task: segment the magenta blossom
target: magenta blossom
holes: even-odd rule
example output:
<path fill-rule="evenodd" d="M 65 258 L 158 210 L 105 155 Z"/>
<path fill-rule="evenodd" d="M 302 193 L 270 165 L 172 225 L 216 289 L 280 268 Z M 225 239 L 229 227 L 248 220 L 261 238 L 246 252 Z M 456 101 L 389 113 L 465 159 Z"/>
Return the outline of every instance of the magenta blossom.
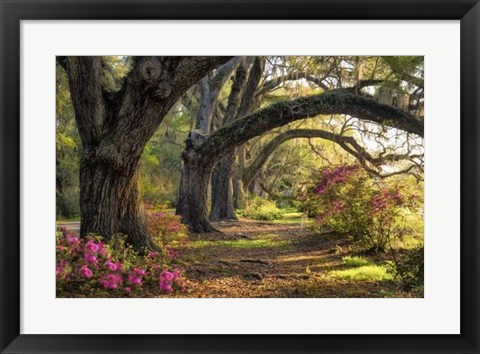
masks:
<path fill-rule="evenodd" d="M 155 258 L 158 254 L 157 252 L 152 251 L 148 253 L 148 257 L 151 258 Z"/>
<path fill-rule="evenodd" d="M 132 285 L 139 286 L 143 284 L 142 279 L 138 277 L 133 274 L 129 274 L 128 276 L 128 280 Z"/>
<path fill-rule="evenodd" d="M 167 257 L 171 260 L 172 260 L 178 257 L 179 253 L 172 248 L 169 248 L 168 251 Z"/>
<path fill-rule="evenodd" d="M 97 253 L 98 252 L 100 248 L 94 241 L 90 240 L 86 243 L 85 248 L 86 250 L 93 253 Z"/>
<path fill-rule="evenodd" d="M 169 282 L 173 281 L 175 277 L 175 275 L 173 273 L 166 270 L 165 270 L 161 273 L 160 277 L 164 279 Z"/>
<path fill-rule="evenodd" d="M 118 274 L 104 274 L 100 277 L 99 282 L 104 288 L 109 289 L 119 289 L 123 281 L 122 276 Z"/>
<path fill-rule="evenodd" d="M 110 260 L 109 260 L 104 263 L 104 265 L 105 267 L 112 271 L 115 271 L 119 269 L 118 265 Z"/>
<path fill-rule="evenodd" d="M 173 289 L 171 283 L 165 282 L 161 280 L 160 279 L 159 286 L 160 288 L 165 291 L 168 292 L 168 293 L 173 291 Z"/>
<path fill-rule="evenodd" d="M 90 254 L 86 254 L 84 257 L 87 263 L 96 264 L 97 262 L 97 257 L 94 257 L 96 256 Z"/>
<path fill-rule="evenodd" d="M 90 269 L 85 265 L 83 265 L 80 269 L 80 273 L 83 277 L 87 278 L 91 278 L 93 275 L 93 273 L 91 269 Z"/>

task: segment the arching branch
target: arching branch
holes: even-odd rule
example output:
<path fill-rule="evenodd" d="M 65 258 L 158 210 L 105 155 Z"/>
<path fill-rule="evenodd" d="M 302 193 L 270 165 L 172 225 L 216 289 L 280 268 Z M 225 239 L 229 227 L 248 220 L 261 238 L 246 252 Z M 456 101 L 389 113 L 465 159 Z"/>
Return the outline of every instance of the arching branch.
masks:
<path fill-rule="evenodd" d="M 374 168 L 389 162 L 394 162 L 402 160 L 408 160 L 414 158 L 420 158 L 420 155 L 398 154 L 391 154 L 383 156 L 374 157 L 356 141 L 354 137 L 341 135 L 318 129 L 295 129 L 281 133 L 264 146 L 255 159 L 243 172 L 242 179 L 245 187 L 248 187 L 261 169 L 268 160 L 270 156 L 278 146 L 289 140 L 297 138 L 320 138 L 334 142 L 347 152 L 357 159 L 362 166 L 370 173 L 378 177 L 388 177 L 395 174 L 409 172 L 413 167 L 409 167 L 407 171 L 393 172 L 390 174 L 384 175 L 380 173 Z M 368 165 L 369 162 L 372 166 Z"/>
<path fill-rule="evenodd" d="M 268 81 L 257 90 L 256 95 L 261 95 L 270 91 L 274 89 L 284 82 L 291 81 L 296 81 L 300 79 L 304 79 L 310 82 L 314 83 L 325 91 L 329 90 L 329 87 L 323 83 L 324 78 L 318 78 L 312 75 L 309 75 L 300 71 L 296 71 L 276 78 Z"/>
<path fill-rule="evenodd" d="M 345 114 L 353 116 L 359 119 L 378 123 L 409 132 L 423 137 L 423 122 L 412 115 L 400 109 L 379 103 L 371 99 L 353 94 L 347 90 L 338 89 L 321 94 L 289 101 L 283 101 L 252 113 L 234 121 L 219 129 L 208 138 L 197 150 L 200 155 L 208 157 L 216 156 L 221 157 L 227 149 L 241 144 L 256 136 L 260 135 L 270 130 L 300 119 L 311 118 L 321 115 L 334 114 Z"/>

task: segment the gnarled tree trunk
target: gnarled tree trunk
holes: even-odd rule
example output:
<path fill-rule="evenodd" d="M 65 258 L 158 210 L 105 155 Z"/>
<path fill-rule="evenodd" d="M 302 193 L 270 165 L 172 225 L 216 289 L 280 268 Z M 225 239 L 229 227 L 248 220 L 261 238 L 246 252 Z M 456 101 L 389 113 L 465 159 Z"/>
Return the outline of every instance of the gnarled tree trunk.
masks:
<path fill-rule="evenodd" d="M 80 174 L 81 231 L 81 235 L 86 235 L 92 232 L 103 236 L 107 239 L 116 233 L 128 234 L 128 241 L 135 247 L 140 249 L 146 246 L 152 246 L 148 237 L 145 222 L 143 208 L 138 189 L 138 176 L 134 167 L 129 173 L 113 170 L 107 165 L 103 163 L 96 163 L 85 158 L 81 162 Z"/>
<path fill-rule="evenodd" d="M 176 213 L 182 217 L 182 221 L 188 226 L 191 231 L 196 232 L 210 232 L 215 230 L 207 218 L 207 197 L 208 185 L 212 170 L 213 165 L 212 161 L 206 160 L 196 153 L 194 149 L 190 147 L 183 153 L 183 169 L 180 184 L 180 190 Z"/>

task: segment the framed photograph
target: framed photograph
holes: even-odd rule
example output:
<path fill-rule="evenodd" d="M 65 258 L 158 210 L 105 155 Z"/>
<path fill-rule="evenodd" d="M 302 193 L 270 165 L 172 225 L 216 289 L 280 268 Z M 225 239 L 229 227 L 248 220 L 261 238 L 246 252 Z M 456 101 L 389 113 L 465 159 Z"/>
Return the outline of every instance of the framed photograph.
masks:
<path fill-rule="evenodd" d="M 266 352 L 321 353 L 479 353 L 479 286 L 478 199 L 480 6 L 476 0 L 360 1 L 146 1 L 28 1 L 1 0 L 1 80 L 0 339 L 1 353 L 135 353 Z"/>

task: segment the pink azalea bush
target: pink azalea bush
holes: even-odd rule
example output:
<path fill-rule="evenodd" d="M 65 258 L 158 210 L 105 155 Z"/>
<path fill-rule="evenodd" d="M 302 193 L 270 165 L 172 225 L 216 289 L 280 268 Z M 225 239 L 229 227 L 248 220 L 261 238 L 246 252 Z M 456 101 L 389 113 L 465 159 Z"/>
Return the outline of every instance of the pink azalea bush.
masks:
<path fill-rule="evenodd" d="M 147 230 L 155 242 L 155 243 L 163 246 L 170 250 L 168 255 L 173 259 L 179 255 L 173 248 L 184 245 L 187 237 L 187 229 L 185 225 L 181 223 L 180 216 L 166 210 L 166 205 L 161 205 L 157 206 L 149 204 L 145 205 L 147 221 Z"/>
<path fill-rule="evenodd" d="M 401 183 L 383 180 L 376 180 L 370 177 L 361 167 L 353 165 L 351 166 L 340 166 L 324 169 L 316 176 L 304 200 L 304 206 L 315 218 L 314 227 L 324 230 L 326 228 L 348 236 L 374 251 L 384 251 L 395 237 L 400 237 L 406 228 L 406 215 L 414 213 L 419 214 L 421 201 L 417 194 L 409 192 Z"/>
<path fill-rule="evenodd" d="M 58 229 L 56 233 L 56 274 L 57 296 L 62 297 L 78 296 L 91 297 L 113 297 L 130 296 L 134 297 L 151 295 L 152 296 L 185 290 L 187 284 L 178 252 L 170 245 L 166 246 L 162 245 L 158 251 L 146 251 L 140 254 L 125 243 L 125 237 L 121 235 L 114 236 L 107 243 L 98 237 L 92 236 L 81 238 L 66 229 Z M 169 237 L 173 238 L 174 221 L 170 221 L 165 227 L 169 230 Z M 175 229 L 181 231 L 184 227 L 179 222 Z M 157 215 L 158 220 L 163 219 Z"/>

